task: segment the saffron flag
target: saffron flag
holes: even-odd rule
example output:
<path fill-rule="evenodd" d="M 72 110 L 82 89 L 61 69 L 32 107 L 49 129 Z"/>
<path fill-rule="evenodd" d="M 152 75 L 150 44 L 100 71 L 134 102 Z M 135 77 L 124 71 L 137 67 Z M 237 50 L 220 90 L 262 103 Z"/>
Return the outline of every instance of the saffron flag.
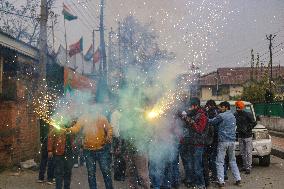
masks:
<path fill-rule="evenodd" d="M 87 91 L 86 90 L 90 91 L 95 94 L 96 90 L 96 83 L 95 81 L 90 79 L 87 77 L 75 72 L 75 71 L 69 68 L 65 67 L 64 68 L 64 90 L 65 94 L 69 93 L 73 94 L 71 93 L 75 90 Z"/>
<path fill-rule="evenodd" d="M 93 55 L 93 45 L 91 45 L 84 57 L 86 61 L 90 61 L 92 59 Z"/>
<path fill-rule="evenodd" d="M 77 19 L 78 17 L 72 14 L 70 9 L 63 3 L 63 7 L 62 14 L 64 15 L 64 19 L 65 19 L 69 21 Z"/>
<path fill-rule="evenodd" d="M 69 46 L 69 56 L 72 57 L 74 55 L 83 51 L 83 37 L 81 37 L 79 41 Z"/>
<path fill-rule="evenodd" d="M 94 54 L 93 57 L 93 62 L 94 64 L 98 62 L 99 62 L 100 58 L 100 49 L 98 48 Z"/>

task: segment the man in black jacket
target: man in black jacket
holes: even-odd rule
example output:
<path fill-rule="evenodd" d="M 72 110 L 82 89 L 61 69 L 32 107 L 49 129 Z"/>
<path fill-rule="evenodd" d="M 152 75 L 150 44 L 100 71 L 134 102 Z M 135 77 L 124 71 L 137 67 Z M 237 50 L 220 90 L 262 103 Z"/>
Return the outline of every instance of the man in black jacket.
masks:
<path fill-rule="evenodd" d="M 235 102 L 236 110 L 237 110 L 235 114 L 237 127 L 237 131 L 239 138 L 239 142 L 240 152 L 242 156 L 243 166 L 244 167 L 240 171 L 245 171 L 246 174 L 250 174 L 251 169 L 252 165 L 252 148 L 253 150 L 252 141 L 252 130 L 256 125 L 256 123 L 251 113 L 244 111 L 245 107 L 245 106 L 244 102 L 240 101 Z"/>

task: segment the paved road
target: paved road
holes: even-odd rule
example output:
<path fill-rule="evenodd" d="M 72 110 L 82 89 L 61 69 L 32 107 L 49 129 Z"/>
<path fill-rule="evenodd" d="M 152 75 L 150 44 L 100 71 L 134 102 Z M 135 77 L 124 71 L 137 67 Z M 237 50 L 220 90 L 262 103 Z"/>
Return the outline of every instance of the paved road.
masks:
<path fill-rule="evenodd" d="M 243 184 L 241 188 L 246 189 L 271 189 L 269 188 L 278 189 L 284 189 L 284 160 L 276 157 L 272 157 L 272 162 L 270 167 L 261 167 L 257 165 L 257 161 L 254 161 L 255 165 L 251 174 L 247 176 L 247 175 L 242 174 Z M 53 189 L 55 186 L 50 186 L 46 184 L 39 184 L 35 182 L 37 177 L 37 172 L 29 171 L 24 171 L 14 177 L 12 172 L 7 171 L 0 174 L 0 189 Z M 82 168 L 73 169 L 72 189 L 88 189 L 87 180 L 87 176 L 85 168 L 81 167 Z M 115 189 L 127 189 L 126 182 L 115 182 Z M 233 185 L 232 175 L 229 175 L 229 181 L 226 185 L 226 188 L 240 188 Z M 104 189 L 104 186 L 101 174 L 99 174 L 98 181 L 98 189 Z M 181 189 L 185 189 L 185 187 L 181 187 Z"/>

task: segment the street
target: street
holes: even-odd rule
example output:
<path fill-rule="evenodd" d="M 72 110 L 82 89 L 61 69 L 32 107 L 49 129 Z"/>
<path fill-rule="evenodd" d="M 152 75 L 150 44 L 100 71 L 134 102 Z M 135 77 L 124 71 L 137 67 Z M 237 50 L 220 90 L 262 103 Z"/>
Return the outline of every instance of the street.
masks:
<path fill-rule="evenodd" d="M 246 189 L 266 189 L 270 188 L 277 189 L 282 189 L 284 185 L 284 160 L 276 157 L 272 156 L 272 161 L 270 167 L 261 167 L 257 165 L 257 161 L 254 161 L 254 167 L 251 174 L 249 175 L 242 174 L 242 178 L 243 184 L 241 188 Z M 13 174 L 12 172 L 6 171 L 0 174 L 0 189 L 51 189 L 55 187 L 46 184 L 42 184 L 36 183 L 37 176 L 37 172 L 28 170 L 22 172 L 18 175 Z M 73 189 L 88 189 L 87 175 L 85 167 L 79 168 L 73 168 L 73 175 L 71 187 Z M 126 182 L 115 182 L 114 185 L 116 189 L 126 189 L 127 187 Z M 99 189 L 103 189 L 104 185 L 102 177 L 98 169 L 99 176 L 97 181 Z M 226 188 L 240 188 L 233 185 L 232 175 L 229 175 L 229 182 L 226 183 Z M 182 185 L 181 189 L 187 188 Z M 209 187 L 213 189 L 213 186 Z"/>

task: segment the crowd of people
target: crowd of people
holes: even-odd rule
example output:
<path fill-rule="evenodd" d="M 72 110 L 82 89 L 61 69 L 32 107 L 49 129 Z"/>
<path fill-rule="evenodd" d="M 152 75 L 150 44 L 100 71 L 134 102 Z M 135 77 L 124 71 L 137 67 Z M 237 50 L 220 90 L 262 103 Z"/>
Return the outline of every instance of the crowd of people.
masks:
<path fill-rule="evenodd" d="M 164 162 L 157 164 L 149 158 L 147 153 L 138 151 L 135 145 L 129 140 L 124 139 L 120 135 L 119 127 L 121 116 L 119 110 L 113 109 L 111 116 L 99 115 L 93 119 L 89 119 L 87 124 L 83 116 L 77 120 L 69 123 L 62 129 L 56 129 L 51 127 L 47 139 L 42 141 L 42 160 L 40 165 L 39 182 L 43 182 L 46 164 L 48 167 L 47 181 L 52 184 L 54 177 L 56 189 L 69 189 L 71 182 L 71 175 L 74 161 L 78 161 L 78 148 L 82 148 L 83 155 L 80 159 L 86 162 L 88 177 L 89 189 L 97 189 L 96 176 L 96 164 L 98 164 L 102 173 L 106 189 L 111 189 L 115 188 L 112 177 L 117 181 L 126 181 L 128 188 L 163 189 L 179 188 L 182 183 L 188 188 L 206 188 L 213 183 L 220 188 L 224 188 L 226 180 L 228 180 L 227 173 L 230 169 L 235 181 L 235 185 L 242 186 L 240 171 L 250 174 L 252 167 L 252 130 L 256 124 L 256 122 L 251 114 L 245 111 L 245 104 L 241 101 L 235 102 L 236 112 L 230 110 L 231 105 L 227 101 L 222 102 L 217 106 L 214 100 L 208 100 L 205 106 L 201 107 L 200 100 L 194 97 L 189 100 L 184 100 L 174 112 L 174 119 L 173 128 L 177 126 L 181 127 L 182 132 L 175 133 L 178 139 L 178 143 L 174 158 L 170 158 Z M 239 170 L 236 160 L 235 151 L 235 143 L 238 138 L 239 146 L 242 158 L 242 168 Z M 76 136 L 84 127 L 84 132 L 79 135 L 82 142 L 80 145 L 76 145 Z M 181 167 L 184 169 L 184 177 L 182 180 L 180 171 Z M 91 125 L 91 127 L 85 127 L 85 125 Z M 183 166 L 180 165 L 180 159 Z"/>

